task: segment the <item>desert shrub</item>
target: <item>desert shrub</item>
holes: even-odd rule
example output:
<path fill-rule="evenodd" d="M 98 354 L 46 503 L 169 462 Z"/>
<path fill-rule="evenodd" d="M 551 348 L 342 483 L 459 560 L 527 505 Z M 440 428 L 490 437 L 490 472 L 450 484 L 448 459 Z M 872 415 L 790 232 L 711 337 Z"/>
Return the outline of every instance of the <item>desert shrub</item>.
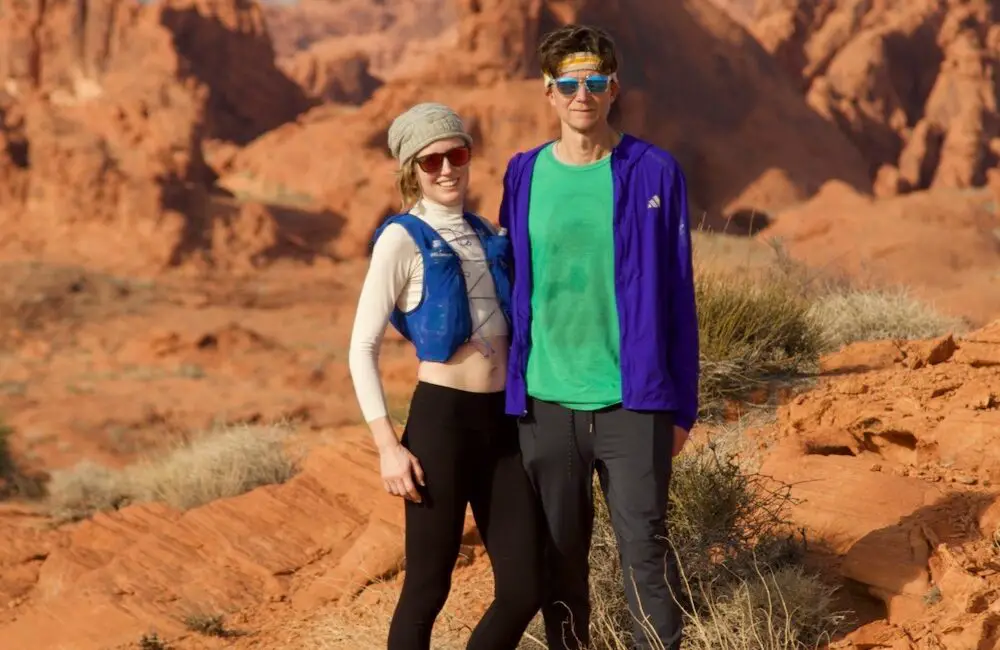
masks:
<path fill-rule="evenodd" d="M 11 497 L 32 499 L 40 497 L 46 493 L 43 478 L 38 476 L 26 474 L 13 456 L 10 446 L 10 439 L 15 430 L 0 419 L 0 499 L 6 499 Z"/>
<path fill-rule="evenodd" d="M 943 314 L 902 288 L 858 290 L 851 289 L 836 291 L 817 297 L 808 313 L 823 333 L 824 344 L 828 348 L 835 349 L 847 344 L 859 341 L 894 339 L 923 339 L 937 337 L 951 332 L 958 333 L 965 329 L 960 320 Z"/>
<path fill-rule="evenodd" d="M 141 650 L 170 650 L 171 646 L 167 642 L 160 638 L 156 632 L 153 632 L 142 635 L 139 640 L 138 645 Z"/>
<path fill-rule="evenodd" d="M 0 420 L 0 477 L 10 472 L 14 466 L 14 462 L 11 456 L 9 441 L 10 437 L 14 430 Z"/>
<path fill-rule="evenodd" d="M 190 631 L 206 636 L 212 636 L 222 638 L 231 638 L 241 636 L 244 634 L 226 627 L 223 615 L 217 614 L 198 613 L 190 614 L 184 618 L 185 627 Z"/>
<path fill-rule="evenodd" d="M 745 470 L 736 456 L 727 456 L 711 444 L 677 458 L 671 482 L 669 523 L 672 541 L 688 579 L 696 583 L 710 583 L 723 575 L 727 577 L 751 578 L 759 566 L 776 567 L 797 562 L 801 545 L 791 529 L 789 520 L 785 518 L 787 508 L 792 502 L 790 486 L 778 483 L 758 473 Z"/>
<path fill-rule="evenodd" d="M 134 502 L 162 501 L 182 510 L 192 508 L 216 499 L 239 495 L 261 486 L 284 482 L 295 473 L 296 464 L 285 449 L 285 430 L 269 426 L 228 427 L 198 436 L 162 455 L 116 470 L 85 462 L 69 470 L 54 472 L 49 485 L 48 505 L 52 514 L 61 521 L 79 519 L 101 510 L 115 509 Z"/>
<path fill-rule="evenodd" d="M 728 650 L 732 649 L 799 650 L 813 647 L 838 630 L 844 618 L 831 610 L 833 589 L 800 567 L 802 540 L 790 527 L 784 513 L 792 501 L 788 487 L 741 466 L 738 457 L 723 454 L 711 444 L 678 457 L 671 484 L 669 520 L 672 540 L 683 576 L 682 593 L 674 595 L 686 613 L 685 649 L 692 650 Z M 591 551 L 592 650 L 618 650 L 632 647 L 632 618 L 626 604 L 617 544 L 603 498 L 595 499 L 595 526 Z"/>
<path fill-rule="evenodd" d="M 737 398 L 765 385 L 773 378 L 809 370 L 817 363 L 822 344 L 822 333 L 815 321 L 809 317 L 810 303 L 792 284 L 776 280 L 763 282 L 748 276 L 703 271 L 697 274 L 696 286 L 701 356 L 700 398 L 704 416 L 711 416 L 718 412 L 726 399 Z"/>

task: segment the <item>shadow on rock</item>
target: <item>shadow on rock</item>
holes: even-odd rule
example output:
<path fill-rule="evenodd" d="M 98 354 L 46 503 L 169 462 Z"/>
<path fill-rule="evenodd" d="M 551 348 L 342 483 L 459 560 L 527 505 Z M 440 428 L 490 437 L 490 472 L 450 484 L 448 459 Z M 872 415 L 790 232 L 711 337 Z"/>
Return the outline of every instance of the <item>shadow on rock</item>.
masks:
<path fill-rule="evenodd" d="M 226 196 L 214 196 L 209 198 L 203 210 L 186 213 L 185 231 L 172 255 L 171 264 L 178 265 L 189 260 L 200 262 L 211 268 L 235 269 L 241 267 L 260 268 L 281 260 L 311 263 L 318 259 L 339 260 L 331 247 L 340 235 L 346 220 L 342 216 L 327 210 L 314 210 L 288 205 L 280 205 L 256 201 L 242 201 Z"/>
<path fill-rule="evenodd" d="M 865 587 L 869 593 L 884 603 L 888 620 L 893 623 L 904 622 L 922 615 L 928 607 L 945 598 L 967 613 L 983 612 L 989 605 L 986 596 L 989 589 L 988 581 L 969 570 L 956 556 L 953 550 L 982 539 L 983 535 L 978 523 L 982 514 L 998 499 L 997 495 L 978 493 L 949 493 L 934 503 L 919 509 L 894 524 L 874 530 L 857 540 L 844 555 L 841 571 L 845 578 Z"/>
<path fill-rule="evenodd" d="M 234 16 L 205 16 L 195 7 L 180 9 L 165 7 L 162 12 L 161 22 L 172 33 L 175 48 L 186 60 L 186 72 L 207 85 L 209 89 L 207 123 L 210 136 L 240 144 L 245 144 L 262 134 L 290 121 L 318 103 L 307 98 L 304 91 L 276 66 L 273 47 L 260 12 L 239 12 Z M 230 26 L 223 23 L 222 18 L 228 18 L 239 26 Z"/>

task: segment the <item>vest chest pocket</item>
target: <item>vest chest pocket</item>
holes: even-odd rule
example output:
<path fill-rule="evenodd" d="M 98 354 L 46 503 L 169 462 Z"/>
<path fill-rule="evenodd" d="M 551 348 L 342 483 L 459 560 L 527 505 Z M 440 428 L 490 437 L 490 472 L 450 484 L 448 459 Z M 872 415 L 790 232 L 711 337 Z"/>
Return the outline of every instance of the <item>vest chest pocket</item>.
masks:
<path fill-rule="evenodd" d="M 428 293 L 438 298 L 434 302 L 442 303 L 438 307 L 447 306 L 449 311 L 455 310 L 458 305 L 465 305 L 467 298 L 464 273 L 459 256 L 442 241 L 440 246 L 433 246 L 425 257 L 424 280 L 429 289 Z"/>
<path fill-rule="evenodd" d="M 496 235 L 491 235 L 485 239 L 484 250 L 485 257 L 490 264 L 505 271 L 509 268 L 511 253 L 511 245 L 510 238 L 506 236 Z"/>

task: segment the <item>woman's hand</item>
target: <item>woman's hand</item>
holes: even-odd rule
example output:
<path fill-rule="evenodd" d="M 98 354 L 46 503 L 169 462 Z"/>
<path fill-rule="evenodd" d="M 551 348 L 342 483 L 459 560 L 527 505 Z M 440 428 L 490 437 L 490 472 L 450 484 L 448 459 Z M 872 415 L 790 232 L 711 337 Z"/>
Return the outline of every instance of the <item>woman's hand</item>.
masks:
<path fill-rule="evenodd" d="M 386 490 L 391 494 L 403 497 L 416 503 L 422 503 L 422 498 L 416 488 L 414 481 L 421 486 L 425 486 L 423 470 L 417 458 L 401 444 L 397 443 L 381 450 L 380 455 L 381 476 Z"/>

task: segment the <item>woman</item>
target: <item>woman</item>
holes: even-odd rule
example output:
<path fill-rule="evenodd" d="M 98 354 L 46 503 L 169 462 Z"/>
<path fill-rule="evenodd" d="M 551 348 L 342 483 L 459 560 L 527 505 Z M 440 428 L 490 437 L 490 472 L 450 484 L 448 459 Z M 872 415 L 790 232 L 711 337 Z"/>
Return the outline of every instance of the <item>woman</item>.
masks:
<path fill-rule="evenodd" d="M 470 504 L 493 568 L 496 598 L 469 639 L 468 650 L 513 650 L 540 605 L 539 567 L 535 499 L 521 461 L 515 422 L 504 414 L 510 284 L 507 274 L 507 238 L 481 218 L 464 211 L 472 141 L 458 115 L 442 104 L 428 103 L 416 105 L 395 119 L 388 133 L 390 151 L 399 164 L 398 187 L 405 211 L 388 219 L 375 233 L 369 270 L 361 292 L 350 346 L 350 368 L 360 406 L 379 450 L 382 480 L 388 493 L 405 498 L 405 578 L 388 636 L 388 650 L 428 650 L 433 622 L 446 601 L 460 545 L 466 507 Z M 402 440 L 398 440 L 387 413 L 377 362 L 377 350 L 389 321 L 415 346 L 419 361 L 418 378 Z"/>

